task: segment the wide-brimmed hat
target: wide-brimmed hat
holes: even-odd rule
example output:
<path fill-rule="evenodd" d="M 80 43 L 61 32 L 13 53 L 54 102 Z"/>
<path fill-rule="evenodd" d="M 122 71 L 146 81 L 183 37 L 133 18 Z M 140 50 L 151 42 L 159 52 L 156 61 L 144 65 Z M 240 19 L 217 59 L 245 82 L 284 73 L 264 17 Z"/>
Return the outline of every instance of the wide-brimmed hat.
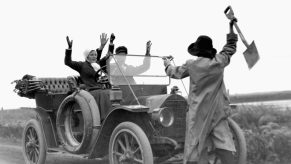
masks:
<path fill-rule="evenodd" d="M 199 56 L 204 57 L 213 58 L 217 52 L 215 48 L 213 48 L 212 41 L 213 40 L 209 37 L 204 35 L 202 35 L 197 38 L 196 42 L 190 44 L 188 48 L 188 52 L 192 55 L 195 56 Z"/>
<path fill-rule="evenodd" d="M 126 47 L 124 46 L 118 46 L 120 47 L 116 48 L 115 52 L 116 54 L 120 53 L 124 53 L 127 54 L 127 52 L 128 52 Z"/>

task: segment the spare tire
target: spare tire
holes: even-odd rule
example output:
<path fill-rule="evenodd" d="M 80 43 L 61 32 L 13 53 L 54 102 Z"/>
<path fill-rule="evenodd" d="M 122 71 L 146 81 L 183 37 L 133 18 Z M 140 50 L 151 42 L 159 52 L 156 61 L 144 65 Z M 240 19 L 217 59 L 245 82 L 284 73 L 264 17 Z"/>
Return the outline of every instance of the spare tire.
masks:
<path fill-rule="evenodd" d="M 78 154 L 87 153 L 93 145 L 94 142 L 97 138 L 99 128 L 93 128 L 96 127 L 100 127 L 100 115 L 98 107 L 93 96 L 86 91 L 82 90 L 81 91 L 77 91 L 65 98 L 59 107 L 57 114 L 56 122 L 57 132 L 60 141 L 65 149 L 69 152 L 74 154 Z"/>

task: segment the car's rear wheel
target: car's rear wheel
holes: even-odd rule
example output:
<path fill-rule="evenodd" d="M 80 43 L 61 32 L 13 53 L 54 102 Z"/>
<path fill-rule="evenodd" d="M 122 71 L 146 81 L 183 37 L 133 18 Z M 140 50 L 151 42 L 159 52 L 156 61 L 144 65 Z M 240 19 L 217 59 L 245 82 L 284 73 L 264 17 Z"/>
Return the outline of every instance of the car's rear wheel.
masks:
<path fill-rule="evenodd" d="M 109 158 L 110 164 L 153 164 L 153 155 L 151 147 L 148 139 L 146 135 L 142 129 L 136 124 L 131 122 L 122 122 L 115 128 L 110 138 L 109 149 Z"/>
<path fill-rule="evenodd" d="M 46 157 L 47 149 L 43 132 L 41 128 L 41 125 L 39 121 L 35 119 L 32 119 L 28 121 L 23 132 L 22 141 L 22 145 L 23 153 L 25 161 L 26 164 L 44 164 L 46 159 Z"/>

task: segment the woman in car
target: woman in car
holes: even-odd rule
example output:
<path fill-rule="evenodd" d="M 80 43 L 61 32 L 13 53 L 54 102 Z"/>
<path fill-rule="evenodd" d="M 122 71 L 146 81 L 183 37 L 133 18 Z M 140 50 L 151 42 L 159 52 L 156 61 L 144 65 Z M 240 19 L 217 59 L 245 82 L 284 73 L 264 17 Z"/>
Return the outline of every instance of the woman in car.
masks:
<path fill-rule="evenodd" d="M 70 40 L 68 36 L 67 37 L 68 49 L 66 49 L 65 56 L 65 61 L 64 59 L 65 64 L 79 73 L 82 82 L 85 86 L 85 89 L 91 93 L 95 99 L 96 102 L 99 108 L 101 120 L 105 118 L 107 113 L 111 107 L 110 96 L 109 98 L 109 93 L 105 90 L 104 89 L 102 84 L 98 83 L 99 77 L 99 72 L 100 68 L 102 68 L 106 62 L 102 62 L 107 59 L 107 56 L 104 57 L 100 60 L 99 60 L 101 56 L 102 51 L 108 40 L 107 35 L 103 33 L 100 37 L 101 45 L 99 46 L 101 47 L 96 50 L 88 50 L 84 51 L 85 61 L 72 61 L 71 57 L 73 40 Z"/>
<path fill-rule="evenodd" d="M 69 40 L 69 37 L 67 36 L 68 49 L 66 49 L 65 56 L 65 65 L 66 65 L 75 70 L 79 73 L 82 81 L 86 86 L 86 88 L 95 87 L 100 86 L 97 82 L 99 77 L 98 72 L 98 71 L 102 65 L 98 66 L 99 62 L 101 64 L 106 62 L 100 62 L 100 59 L 102 51 L 108 40 L 106 35 L 104 34 L 103 33 L 100 37 L 101 44 L 99 48 L 95 50 L 88 50 L 84 51 L 85 61 L 72 61 L 71 55 L 72 53 L 72 48 L 73 40 Z M 101 60 L 105 60 L 103 57 Z"/>

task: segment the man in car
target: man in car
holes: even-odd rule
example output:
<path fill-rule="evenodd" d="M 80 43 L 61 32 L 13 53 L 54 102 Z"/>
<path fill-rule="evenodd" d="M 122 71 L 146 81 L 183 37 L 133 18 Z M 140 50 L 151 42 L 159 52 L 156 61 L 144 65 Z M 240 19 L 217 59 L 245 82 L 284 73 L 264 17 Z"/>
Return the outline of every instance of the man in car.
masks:
<path fill-rule="evenodd" d="M 124 46 L 118 46 L 120 47 L 116 48 L 115 52 L 117 55 L 112 59 L 110 59 L 114 61 L 112 62 L 111 62 L 109 67 L 110 67 L 111 82 L 121 84 L 127 85 L 127 81 L 130 84 L 135 84 L 135 81 L 133 77 L 135 75 L 141 74 L 146 71 L 147 71 L 150 66 L 150 58 L 145 57 L 142 64 L 137 66 L 130 65 L 126 64 L 126 56 L 128 52 L 127 48 Z M 115 38 L 114 34 L 111 34 L 109 47 L 109 51 L 112 55 L 114 50 L 114 46 L 113 42 Z M 152 43 L 149 40 L 146 44 L 146 52 L 145 56 L 150 56 L 150 51 Z M 122 76 L 125 75 L 125 77 Z"/>
<path fill-rule="evenodd" d="M 186 134 L 184 152 L 184 164 L 207 164 L 208 162 L 207 156 L 211 151 L 216 153 L 223 164 L 234 164 L 235 162 L 233 154 L 236 150 L 234 144 L 231 132 L 226 118 L 228 117 L 227 113 L 230 108 L 226 90 L 223 78 L 224 68 L 230 63 L 230 59 L 236 51 L 237 36 L 233 31 L 233 25 L 236 19 L 230 20 L 230 32 L 227 36 L 227 42 L 219 54 L 213 46 L 211 38 L 205 35 L 199 36 L 197 40 L 188 46 L 188 52 L 192 55 L 197 57 L 197 59 L 191 59 L 181 66 L 173 66 L 168 58 L 164 58 L 164 63 L 166 72 L 171 78 L 180 79 L 190 77 L 190 81 L 188 101 L 189 107 L 186 118 Z"/>

